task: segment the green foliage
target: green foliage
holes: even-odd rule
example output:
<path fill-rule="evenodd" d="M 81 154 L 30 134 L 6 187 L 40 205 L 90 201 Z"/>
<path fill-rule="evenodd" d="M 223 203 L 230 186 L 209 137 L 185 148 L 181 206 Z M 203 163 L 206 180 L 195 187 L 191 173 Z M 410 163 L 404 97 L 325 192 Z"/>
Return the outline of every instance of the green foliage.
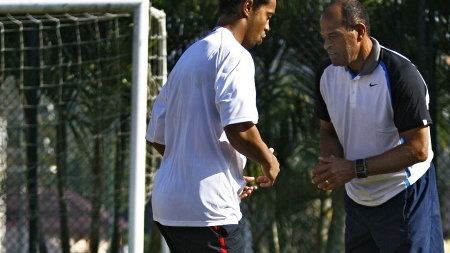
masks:
<path fill-rule="evenodd" d="M 165 11 L 167 16 L 166 20 L 168 36 L 168 56 L 169 68 L 170 70 L 187 47 L 210 31 L 214 27 L 218 17 L 217 12 L 218 1 L 214 0 L 184 0 L 180 1 L 176 0 L 157 0 L 152 2 L 152 6 Z"/>

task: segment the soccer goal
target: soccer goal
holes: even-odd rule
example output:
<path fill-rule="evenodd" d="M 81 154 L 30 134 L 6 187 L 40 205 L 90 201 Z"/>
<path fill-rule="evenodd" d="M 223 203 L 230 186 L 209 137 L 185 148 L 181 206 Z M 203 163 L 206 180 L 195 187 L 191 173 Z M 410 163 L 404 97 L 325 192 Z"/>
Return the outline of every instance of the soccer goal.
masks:
<path fill-rule="evenodd" d="M 145 172 L 146 154 L 145 131 L 147 114 L 148 96 L 154 94 L 165 78 L 166 72 L 165 33 L 163 28 L 165 19 L 163 12 L 150 8 L 149 0 L 0 0 L 0 139 L 0 176 L 1 183 L 0 198 L 0 252 L 79 252 L 83 247 L 92 252 L 122 252 L 127 244 L 129 252 L 143 252 L 144 238 Z"/>

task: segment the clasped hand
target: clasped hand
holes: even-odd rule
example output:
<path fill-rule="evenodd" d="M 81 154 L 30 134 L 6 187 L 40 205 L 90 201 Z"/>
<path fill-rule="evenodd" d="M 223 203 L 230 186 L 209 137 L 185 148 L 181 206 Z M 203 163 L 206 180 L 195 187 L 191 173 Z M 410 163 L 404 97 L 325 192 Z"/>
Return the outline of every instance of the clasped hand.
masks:
<path fill-rule="evenodd" d="M 353 162 L 338 157 L 332 156 L 327 157 L 319 157 L 318 162 L 316 166 L 312 172 L 312 183 L 317 185 L 319 189 L 327 190 L 331 190 L 335 188 L 343 185 L 349 181 L 354 178 Z"/>

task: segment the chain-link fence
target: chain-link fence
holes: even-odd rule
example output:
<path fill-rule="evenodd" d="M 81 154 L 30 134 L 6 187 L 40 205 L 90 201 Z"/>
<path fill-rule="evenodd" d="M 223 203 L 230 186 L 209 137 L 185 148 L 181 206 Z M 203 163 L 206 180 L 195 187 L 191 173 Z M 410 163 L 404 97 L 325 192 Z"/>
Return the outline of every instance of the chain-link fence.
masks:
<path fill-rule="evenodd" d="M 63 13 L 59 14 L 48 14 L 0 15 L 0 178 L 1 182 L 0 207 L 0 252 L 122 252 L 127 243 L 128 215 L 129 147 L 131 92 L 131 64 L 133 17 L 128 13 Z M 160 48 L 164 37 L 153 32 L 161 32 L 157 27 L 164 20 L 164 16 L 152 15 L 151 22 L 155 28 L 149 39 L 150 70 L 149 81 L 153 90 L 165 79 L 159 73 L 164 74 L 158 65 L 164 63 Z"/>

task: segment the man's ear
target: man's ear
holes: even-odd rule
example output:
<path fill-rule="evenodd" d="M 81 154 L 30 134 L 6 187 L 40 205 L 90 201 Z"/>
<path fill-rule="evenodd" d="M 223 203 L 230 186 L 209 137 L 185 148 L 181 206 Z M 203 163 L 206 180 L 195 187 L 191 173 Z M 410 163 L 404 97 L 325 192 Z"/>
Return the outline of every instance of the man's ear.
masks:
<path fill-rule="evenodd" d="M 357 31 L 357 40 L 358 42 L 361 41 L 366 34 L 367 32 L 367 28 L 364 24 L 360 23 L 355 26 L 355 30 Z"/>
<path fill-rule="evenodd" d="M 244 17 L 248 17 L 249 16 L 251 11 L 253 7 L 253 0 L 245 0 L 242 6 L 242 12 Z"/>

